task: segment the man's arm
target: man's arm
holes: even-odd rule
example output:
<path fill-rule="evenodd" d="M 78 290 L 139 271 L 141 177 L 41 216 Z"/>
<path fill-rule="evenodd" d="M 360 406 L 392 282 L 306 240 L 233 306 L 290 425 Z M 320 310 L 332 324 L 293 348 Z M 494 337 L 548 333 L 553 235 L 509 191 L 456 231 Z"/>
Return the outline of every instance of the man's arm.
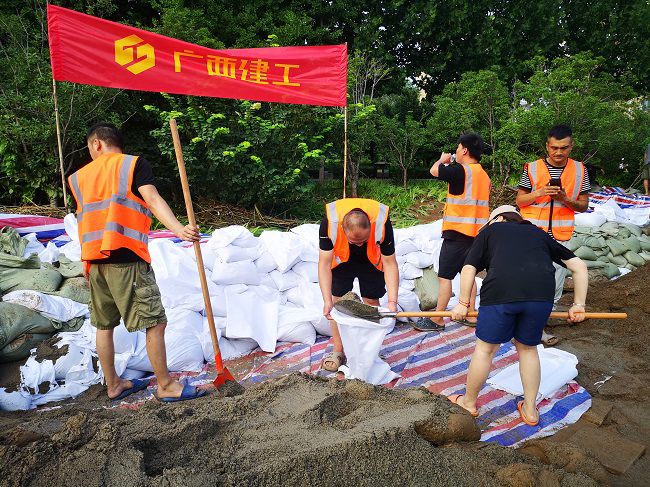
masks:
<path fill-rule="evenodd" d="M 516 197 L 516 203 L 519 208 L 522 208 L 530 205 L 534 203 L 536 199 L 545 196 L 549 196 L 553 198 L 562 192 L 563 192 L 559 186 L 545 186 L 533 191 L 521 188 L 519 188 Z"/>
<path fill-rule="evenodd" d="M 326 317 L 331 320 L 330 312 L 333 307 L 332 286 L 332 271 L 331 267 L 334 256 L 333 250 L 326 251 L 324 250 L 319 250 L 318 275 L 319 284 L 324 303 L 323 314 Z"/>
<path fill-rule="evenodd" d="M 568 321 L 575 322 L 579 322 L 585 320 L 584 316 L 588 285 L 588 270 L 586 265 L 579 257 L 576 257 L 563 261 L 572 274 L 572 278 L 574 283 L 574 302 L 569 310 L 569 317 Z"/>
<path fill-rule="evenodd" d="M 466 318 L 468 311 L 468 305 L 470 302 L 471 293 L 475 282 L 475 277 L 478 270 L 473 265 L 467 264 L 463 266 L 461 271 L 460 284 L 459 304 L 456 305 L 452 311 L 452 319 L 457 320 Z"/>
<path fill-rule="evenodd" d="M 449 164 L 451 161 L 451 154 L 449 153 L 442 153 L 440 157 L 433 165 L 430 169 L 430 174 L 434 177 L 438 177 L 439 175 L 439 168 L 441 164 Z"/>
<path fill-rule="evenodd" d="M 399 288 L 399 269 L 395 254 L 392 254 L 388 256 L 382 254 L 381 257 L 384 271 L 384 275 L 388 296 L 388 306 L 391 311 L 397 311 L 397 304 Z"/>
<path fill-rule="evenodd" d="M 643 182 L 645 193 L 645 195 L 650 195 L 649 188 L 649 183 L 648 179 L 644 179 Z"/>
<path fill-rule="evenodd" d="M 576 212 L 584 212 L 588 210 L 589 197 L 588 193 L 582 194 L 578 196 L 577 200 L 571 200 L 562 189 L 559 194 L 551 197 L 554 199 L 559 201 L 563 204 Z"/>
<path fill-rule="evenodd" d="M 166 202 L 158 192 L 154 185 L 143 185 L 138 188 L 140 194 L 158 220 L 168 229 L 174 233 L 178 237 L 186 241 L 197 241 L 201 238 L 197 227 L 193 227 L 190 225 L 183 226 L 178 220 Z"/>

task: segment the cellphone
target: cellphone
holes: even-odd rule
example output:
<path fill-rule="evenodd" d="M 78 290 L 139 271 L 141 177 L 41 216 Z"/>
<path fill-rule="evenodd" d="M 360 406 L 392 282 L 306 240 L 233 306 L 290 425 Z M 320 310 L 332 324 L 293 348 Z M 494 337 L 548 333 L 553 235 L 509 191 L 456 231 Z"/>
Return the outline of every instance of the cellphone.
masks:
<path fill-rule="evenodd" d="M 454 164 L 456 161 L 456 156 L 455 154 L 451 154 L 450 159 L 450 164 Z"/>
<path fill-rule="evenodd" d="M 551 178 L 548 184 L 550 186 L 556 186 L 562 188 L 562 184 L 561 179 L 557 178 Z"/>

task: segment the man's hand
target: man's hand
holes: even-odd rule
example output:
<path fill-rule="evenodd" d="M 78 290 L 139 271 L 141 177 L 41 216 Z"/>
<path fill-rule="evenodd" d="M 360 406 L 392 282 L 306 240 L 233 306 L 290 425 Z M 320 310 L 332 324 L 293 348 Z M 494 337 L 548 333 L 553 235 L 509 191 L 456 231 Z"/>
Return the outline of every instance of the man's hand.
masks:
<path fill-rule="evenodd" d="M 567 321 L 572 323 L 576 323 L 581 322 L 585 320 L 585 310 L 584 306 L 578 304 L 578 305 L 574 304 L 568 311 L 569 316 Z"/>
<path fill-rule="evenodd" d="M 459 303 L 451 310 L 452 316 L 451 315 L 452 320 L 463 320 L 467 317 L 468 311 L 468 307 L 463 305 Z"/>
<path fill-rule="evenodd" d="M 443 152 L 440 157 L 439 160 L 440 163 L 445 164 L 449 164 L 451 161 L 451 153 L 445 153 Z"/>
<path fill-rule="evenodd" d="M 174 232 L 177 237 L 185 241 L 199 241 L 200 237 L 199 228 L 195 226 L 192 226 L 188 224 Z"/>
<path fill-rule="evenodd" d="M 388 301 L 387 305 L 388 309 L 392 312 L 396 312 L 398 311 L 397 302 L 393 301 Z"/>
<path fill-rule="evenodd" d="M 566 199 L 566 195 L 561 187 L 557 186 L 544 186 L 534 191 L 536 198 L 548 196 L 554 199 L 559 200 L 558 195 L 563 194 Z"/>
<path fill-rule="evenodd" d="M 558 192 L 551 196 L 552 199 L 563 203 L 567 201 L 569 199 L 568 198 L 565 192 L 561 187 Z"/>
<path fill-rule="evenodd" d="M 324 302 L 323 313 L 323 314 L 328 320 L 332 320 L 332 318 L 330 315 L 330 313 L 333 308 L 333 302 L 331 299 Z"/>

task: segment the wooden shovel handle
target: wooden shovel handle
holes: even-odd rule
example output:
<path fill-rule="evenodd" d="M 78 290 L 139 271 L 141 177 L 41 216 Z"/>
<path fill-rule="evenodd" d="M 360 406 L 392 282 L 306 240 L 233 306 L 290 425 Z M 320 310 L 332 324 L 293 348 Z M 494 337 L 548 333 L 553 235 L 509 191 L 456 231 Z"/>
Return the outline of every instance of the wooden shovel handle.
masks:
<path fill-rule="evenodd" d="M 193 242 L 197 266 L 200 278 L 201 285 L 213 348 L 215 357 L 217 372 L 222 374 L 223 368 L 216 330 L 206 276 L 199 242 Z M 185 203 L 189 224 L 196 227 L 196 223 L 191 197 L 189 185 L 186 173 L 182 150 L 176 120 L 172 118 L 169 122 L 182 186 Z"/>
<path fill-rule="evenodd" d="M 396 318 L 423 317 L 451 317 L 451 311 L 422 311 L 420 312 L 399 312 L 394 315 Z M 591 312 L 585 312 L 585 318 L 600 319 L 627 319 L 627 313 Z M 549 318 L 562 319 L 568 319 L 568 312 L 552 312 Z M 466 315 L 469 317 L 477 317 L 479 312 L 470 312 Z"/>

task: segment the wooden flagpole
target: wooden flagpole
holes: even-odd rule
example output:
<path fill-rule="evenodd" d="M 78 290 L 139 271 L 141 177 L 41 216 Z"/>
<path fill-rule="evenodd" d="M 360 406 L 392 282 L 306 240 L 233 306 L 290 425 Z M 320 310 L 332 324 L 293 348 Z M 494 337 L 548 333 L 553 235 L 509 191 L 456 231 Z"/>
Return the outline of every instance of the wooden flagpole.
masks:
<path fill-rule="evenodd" d="M 53 96 L 54 102 L 57 137 L 58 151 L 60 168 L 62 185 L 64 206 L 67 214 L 68 210 L 67 192 L 66 187 L 64 168 L 64 163 L 62 150 L 62 146 L 60 124 L 57 90 L 56 82 L 54 78 L 52 78 L 53 90 Z"/>

